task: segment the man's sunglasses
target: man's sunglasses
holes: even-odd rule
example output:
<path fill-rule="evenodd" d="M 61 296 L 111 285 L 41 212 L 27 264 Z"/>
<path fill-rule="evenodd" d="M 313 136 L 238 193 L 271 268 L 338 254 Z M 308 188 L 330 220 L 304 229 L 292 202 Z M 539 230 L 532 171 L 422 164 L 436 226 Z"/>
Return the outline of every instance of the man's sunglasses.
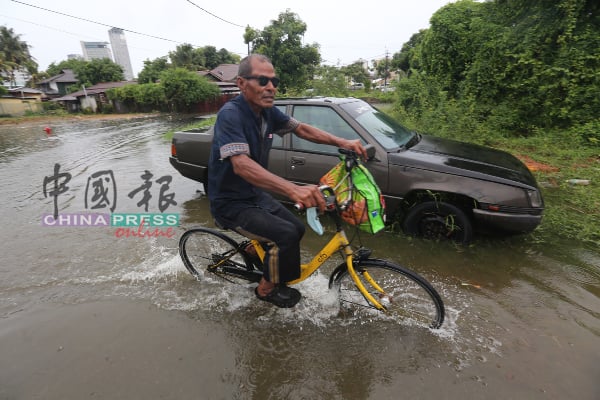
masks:
<path fill-rule="evenodd" d="M 270 80 L 273 86 L 273 87 L 277 88 L 278 84 L 279 86 L 280 79 L 276 77 L 269 78 L 269 77 L 264 76 L 260 75 L 262 76 L 243 76 L 244 79 L 253 79 L 257 80 L 259 85 L 263 87 L 267 85 Z"/>

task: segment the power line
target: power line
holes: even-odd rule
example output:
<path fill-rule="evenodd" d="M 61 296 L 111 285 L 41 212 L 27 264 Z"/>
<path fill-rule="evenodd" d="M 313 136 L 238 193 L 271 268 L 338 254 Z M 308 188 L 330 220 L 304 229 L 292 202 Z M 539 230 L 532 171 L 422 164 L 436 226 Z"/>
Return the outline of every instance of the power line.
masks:
<path fill-rule="evenodd" d="M 199 6 L 190 0 L 185 0 L 189 3 L 203 11 L 208 14 L 222 21 L 235 26 L 239 27 L 244 28 L 244 26 L 228 21 L 214 14 Z"/>
<path fill-rule="evenodd" d="M 0 16 L 7 18 L 14 19 L 14 20 L 30 24 L 48 29 L 53 30 L 70 35 L 80 38 L 81 36 L 87 37 L 96 41 L 102 41 L 99 38 L 85 35 L 83 34 L 66 31 L 62 29 L 53 27 L 35 22 L 22 19 L 2 14 L 0 14 Z"/>
<path fill-rule="evenodd" d="M 77 37 L 79 39 L 83 38 L 81 37 L 92 39 L 92 40 L 101 42 L 105 40 L 94 36 L 90 36 L 85 34 L 71 32 L 58 28 L 42 24 L 35 22 L 22 19 L 2 14 L 0 16 L 22 22 L 34 25 L 40 27 L 70 35 Z M 145 51 L 154 51 L 151 49 L 145 48 L 143 47 L 127 45 L 129 47 Z"/>
<path fill-rule="evenodd" d="M 29 4 L 21 1 L 15 0 L 11 0 L 11 1 L 31 7 L 43 10 L 49 12 L 61 15 L 80 20 L 99 25 L 111 28 L 115 26 L 99 22 L 84 18 L 71 15 L 57 11 L 52 10 L 35 5 Z M 160 40 L 167 41 L 175 43 L 182 44 L 182 42 L 177 41 L 165 38 L 143 33 L 123 28 L 120 28 L 126 31 L 135 34 L 144 36 Z"/>

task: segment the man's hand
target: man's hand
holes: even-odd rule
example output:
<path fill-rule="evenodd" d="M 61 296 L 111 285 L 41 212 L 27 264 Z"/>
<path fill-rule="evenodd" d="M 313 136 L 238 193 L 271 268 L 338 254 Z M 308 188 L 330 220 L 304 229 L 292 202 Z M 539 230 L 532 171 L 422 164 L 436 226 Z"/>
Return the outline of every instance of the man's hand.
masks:
<path fill-rule="evenodd" d="M 326 205 L 325 200 L 321 192 L 317 186 L 311 185 L 306 185 L 304 186 L 298 185 L 294 191 L 294 195 L 290 197 L 295 203 L 301 204 L 304 208 L 317 207 L 322 214 L 325 210 Z"/>
<path fill-rule="evenodd" d="M 339 147 L 349 150 L 351 150 L 358 154 L 363 161 L 367 161 L 367 153 L 365 147 L 361 144 L 360 139 L 350 140 L 346 139 L 342 139 L 343 143 L 340 143 Z"/>

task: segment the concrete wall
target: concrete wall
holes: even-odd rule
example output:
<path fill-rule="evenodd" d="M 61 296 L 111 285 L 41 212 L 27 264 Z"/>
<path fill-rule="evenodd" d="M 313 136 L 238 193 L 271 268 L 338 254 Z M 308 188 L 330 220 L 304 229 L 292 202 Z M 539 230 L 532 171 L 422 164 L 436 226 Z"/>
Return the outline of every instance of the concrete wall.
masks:
<path fill-rule="evenodd" d="M 7 98 L 0 98 L 0 115 L 21 116 L 25 114 L 28 111 L 36 113 L 43 111 L 42 103 L 33 99 Z"/>

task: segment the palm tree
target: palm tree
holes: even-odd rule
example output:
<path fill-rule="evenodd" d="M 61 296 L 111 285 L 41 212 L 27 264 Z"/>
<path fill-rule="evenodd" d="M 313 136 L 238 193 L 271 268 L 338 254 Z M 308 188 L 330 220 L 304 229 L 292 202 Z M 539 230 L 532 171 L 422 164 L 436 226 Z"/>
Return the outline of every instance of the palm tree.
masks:
<path fill-rule="evenodd" d="M 20 35 L 14 33 L 13 29 L 5 26 L 0 26 L 0 73 L 9 78 L 11 85 L 15 83 L 14 73 L 16 70 L 23 69 L 27 70 L 30 74 L 35 74 L 37 71 L 37 64 L 29 52 L 29 45 L 20 39 Z"/>

